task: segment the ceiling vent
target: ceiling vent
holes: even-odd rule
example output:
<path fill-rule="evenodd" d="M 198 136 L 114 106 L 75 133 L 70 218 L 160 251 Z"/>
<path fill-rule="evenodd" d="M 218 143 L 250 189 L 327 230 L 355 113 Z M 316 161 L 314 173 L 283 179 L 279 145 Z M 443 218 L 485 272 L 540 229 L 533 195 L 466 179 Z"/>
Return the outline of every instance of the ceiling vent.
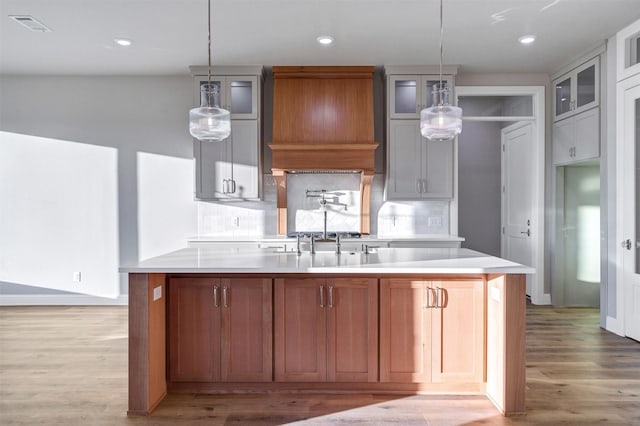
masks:
<path fill-rule="evenodd" d="M 29 15 L 9 15 L 9 19 L 10 18 L 25 27 L 32 31 L 39 32 L 51 32 L 52 30 L 39 21 L 33 17 Z"/>

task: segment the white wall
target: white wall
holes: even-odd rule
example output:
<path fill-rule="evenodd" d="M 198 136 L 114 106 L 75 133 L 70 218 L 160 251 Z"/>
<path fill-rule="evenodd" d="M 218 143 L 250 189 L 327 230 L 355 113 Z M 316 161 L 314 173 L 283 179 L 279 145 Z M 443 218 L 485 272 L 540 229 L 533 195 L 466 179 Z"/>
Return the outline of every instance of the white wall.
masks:
<path fill-rule="evenodd" d="M 193 176 L 192 143 L 188 131 L 187 114 L 192 102 L 190 77 L 16 76 L 2 75 L 0 81 L 0 303 L 40 302 L 45 299 L 52 303 L 117 303 L 127 299 L 126 275 L 117 273 L 117 266 L 186 246 L 185 238 L 197 233 L 196 204 L 193 200 Z M 82 273 L 82 282 L 73 282 L 73 274 L 76 270 Z M 28 299 L 15 294 L 30 294 Z"/>

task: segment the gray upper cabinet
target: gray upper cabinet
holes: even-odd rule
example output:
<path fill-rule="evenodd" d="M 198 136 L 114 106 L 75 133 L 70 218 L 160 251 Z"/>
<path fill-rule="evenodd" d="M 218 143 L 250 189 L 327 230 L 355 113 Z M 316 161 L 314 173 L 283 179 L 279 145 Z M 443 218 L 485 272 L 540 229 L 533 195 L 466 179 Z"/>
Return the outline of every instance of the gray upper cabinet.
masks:
<path fill-rule="evenodd" d="M 553 81 L 554 91 L 554 122 L 585 111 L 599 105 L 599 57 L 595 57 L 590 60 L 575 68 L 569 72 L 559 77 Z"/>
<path fill-rule="evenodd" d="M 448 199 L 453 197 L 453 149 L 454 141 L 444 142 L 429 141 L 420 134 L 419 120 L 390 120 L 389 126 L 388 161 L 386 192 L 386 200 Z"/>
<path fill-rule="evenodd" d="M 387 128 L 385 200 L 452 199 L 454 194 L 454 152 L 455 141 L 445 142 L 432 142 L 421 136 L 420 129 L 420 111 L 433 105 L 433 86 L 440 82 L 439 66 L 385 66 L 387 102 L 386 130 Z M 454 76 L 457 71 L 457 66 L 444 66 L 442 82 L 450 89 L 449 103 L 453 103 Z"/>
<path fill-rule="evenodd" d="M 220 86 L 220 107 L 231 111 L 231 136 L 222 142 L 204 142 L 194 139 L 194 148 L 196 200 L 259 200 L 262 194 L 261 147 L 261 88 L 264 69 L 260 66 L 233 66 L 231 67 L 213 67 L 212 83 Z M 194 78 L 194 105 L 199 105 L 200 84 L 208 82 L 207 67 L 190 67 Z"/>

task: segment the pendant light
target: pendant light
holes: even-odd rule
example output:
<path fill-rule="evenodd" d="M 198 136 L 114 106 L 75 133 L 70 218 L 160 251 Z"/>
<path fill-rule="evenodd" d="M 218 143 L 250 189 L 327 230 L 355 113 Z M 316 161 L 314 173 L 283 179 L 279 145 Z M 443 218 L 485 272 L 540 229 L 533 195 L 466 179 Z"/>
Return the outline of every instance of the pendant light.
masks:
<path fill-rule="evenodd" d="M 462 109 L 448 104 L 449 88 L 444 85 L 442 76 L 443 58 L 443 0 L 440 0 L 440 77 L 439 84 L 433 85 L 433 103 L 431 107 L 422 110 L 420 114 L 420 127 L 422 136 L 433 141 L 447 141 L 451 140 L 461 133 L 462 127 Z"/>
<path fill-rule="evenodd" d="M 208 83 L 201 83 L 200 107 L 191 109 L 189 113 L 189 130 L 192 136 L 197 139 L 204 142 L 217 142 L 222 141 L 230 136 L 231 131 L 230 112 L 219 107 L 220 101 L 220 85 L 211 81 L 211 0 L 208 0 Z"/>

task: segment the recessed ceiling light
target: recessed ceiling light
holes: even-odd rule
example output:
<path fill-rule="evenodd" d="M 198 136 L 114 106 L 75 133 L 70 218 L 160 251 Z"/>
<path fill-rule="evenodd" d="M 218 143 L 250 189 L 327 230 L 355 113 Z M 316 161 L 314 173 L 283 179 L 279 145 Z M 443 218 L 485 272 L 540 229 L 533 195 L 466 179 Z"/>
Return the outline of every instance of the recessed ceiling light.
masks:
<path fill-rule="evenodd" d="M 531 44 L 536 40 L 536 36 L 534 35 L 523 35 L 525 36 L 521 36 L 518 40 L 521 44 L 526 45 Z"/>
<path fill-rule="evenodd" d="M 318 37 L 317 38 L 317 42 L 323 45 L 329 45 L 333 43 L 334 42 L 334 38 L 330 36 L 320 36 Z"/>
<path fill-rule="evenodd" d="M 129 46 L 132 44 L 132 40 L 123 38 L 114 38 L 114 42 L 119 45 L 122 46 Z"/>

